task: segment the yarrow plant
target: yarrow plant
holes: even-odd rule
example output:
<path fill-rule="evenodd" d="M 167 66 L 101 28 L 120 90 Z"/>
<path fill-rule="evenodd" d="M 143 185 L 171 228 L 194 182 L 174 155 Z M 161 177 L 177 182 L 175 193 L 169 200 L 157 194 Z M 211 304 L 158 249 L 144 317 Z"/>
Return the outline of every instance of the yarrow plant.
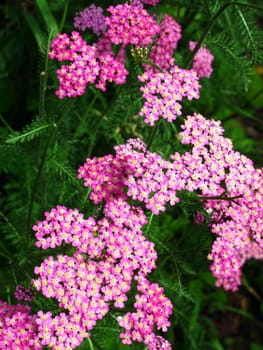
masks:
<path fill-rule="evenodd" d="M 98 325 L 110 316 L 119 331 L 120 342 L 127 345 L 140 344 L 150 350 L 173 350 L 171 337 L 164 338 L 171 326 L 173 311 L 172 294 L 178 291 L 162 280 L 162 274 L 158 275 L 160 259 L 158 249 L 159 245 L 175 266 L 176 258 L 162 241 L 162 232 L 156 233 L 152 224 L 156 217 L 184 205 L 184 194 L 193 200 L 193 208 L 198 202 L 198 210 L 192 218 L 196 225 L 208 225 L 213 242 L 207 257 L 217 287 L 222 287 L 227 291 L 237 291 L 242 283 L 242 268 L 248 259 L 263 260 L 263 168 L 256 168 L 252 160 L 234 149 L 232 141 L 225 135 L 221 121 L 207 118 L 183 102 L 199 99 L 203 78 L 209 78 L 213 71 L 214 56 L 201 41 L 190 41 L 188 51 L 195 57 L 182 68 L 175 58 L 183 29 L 171 14 L 157 15 L 159 0 L 133 0 L 126 3 L 111 5 L 104 9 L 94 4 L 76 13 L 74 20 L 74 30 L 69 33 L 58 33 L 51 42 L 47 57 L 59 62 L 56 72 L 59 85 L 55 93 L 59 100 L 75 98 L 84 95 L 74 114 L 81 120 L 78 127 L 68 127 L 69 132 L 74 134 L 72 142 L 65 145 L 63 151 L 69 159 L 70 148 L 79 142 L 82 135 L 88 135 L 89 151 L 83 164 L 79 166 L 76 179 L 68 167 L 56 160 L 60 135 L 53 137 L 63 118 L 37 126 L 40 131 L 38 146 L 45 151 L 36 157 L 38 169 L 34 187 L 44 192 L 39 208 L 47 207 L 47 184 L 43 173 L 47 159 L 73 181 L 80 181 L 87 189 L 81 207 L 70 204 L 76 196 L 76 191 L 64 206 L 63 201 L 64 190 L 33 226 L 35 250 L 40 258 L 34 266 L 34 276 L 27 277 L 28 286 L 17 280 L 14 298 L 22 304 L 12 305 L 0 300 L 0 349 L 70 350 L 78 348 L 85 341 L 90 342 Z M 125 131 L 121 132 L 119 127 L 111 126 L 110 108 L 134 110 L 132 106 L 120 104 L 118 99 L 122 94 L 133 102 L 137 110 L 133 120 L 133 134 L 127 138 L 126 119 L 122 125 Z M 168 127 L 177 135 L 169 141 L 169 151 L 152 150 L 159 125 L 164 126 L 161 131 L 164 143 Z M 105 153 L 94 140 L 108 128 L 116 133 L 110 142 L 114 151 Z M 28 190 L 30 201 L 26 225 L 31 226 L 36 195 Z M 43 100 L 47 89 L 45 84 L 41 94 L 38 123 L 42 123 L 46 116 Z M 87 85 L 94 97 L 82 116 L 81 104 L 85 105 Z M 42 146 L 41 133 L 52 128 L 46 146 Z M 179 292 L 183 295 L 180 273 L 176 270 L 180 288 Z M 90 125 L 84 119 L 89 113 L 94 119 Z M 91 43 L 84 40 L 86 30 L 92 30 L 88 33 Z M 48 148 L 53 141 L 55 145 L 52 153 Z M 112 100 L 107 107 L 107 98 L 112 95 Z M 48 302 L 41 308 L 41 300 Z M 176 143 L 178 149 L 171 150 Z M 31 241 L 27 251 L 33 247 Z M 114 91 L 118 84 L 118 94 Z M 13 226 L 6 220 L 13 231 Z"/>

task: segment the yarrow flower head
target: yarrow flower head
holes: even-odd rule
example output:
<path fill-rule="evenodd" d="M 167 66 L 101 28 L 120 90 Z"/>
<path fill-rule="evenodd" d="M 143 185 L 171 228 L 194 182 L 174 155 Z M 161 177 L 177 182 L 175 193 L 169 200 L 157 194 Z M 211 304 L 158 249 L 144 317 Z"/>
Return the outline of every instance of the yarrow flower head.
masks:
<path fill-rule="evenodd" d="M 212 64 L 214 57 L 208 49 L 204 47 L 201 47 L 196 53 L 193 60 L 193 67 L 192 67 L 197 73 L 199 77 L 203 77 L 208 78 L 210 77 L 213 71 Z M 193 51 L 197 43 L 197 42 L 190 41 L 189 45 L 190 51 Z"/>
<path fill-rule="evenodd" d="M 130 5 L 135 6 L 142 8 L 143 8 L 143 4 L 154 6 L 156 6 L 159 2 L 161 0 L 130 0 Z"/>
<path fill-rule="evenodd" d="M 10 305 L 5 302 L 0 300 L 0 348 L 4 350 L 18 350 L 22 349 L 33 350 L 42 350 L 43 346 L 37 342 L 37 332 L 36 315 L 31 316 L 31 307 L 19 304 L 15 305 Z"/>
<path fill-rule="evenodd" d="M 143 3 L 148 5 L 155 6 L 159 3 L 160 0 L 141 0 Z"/>
<path fill-rule="evenodd" d="M 75 97 L 84 94 L 87 83 L 94 83 L 99 73 L 99 64 L 96 59 L 96 51 L 94 47 L 87 44 L 78 32 L 72 32 L 70 37 L 66 34 L 58 34 L 51 44 L 51 49 L 49 53 L 50 58 L 60 60 L 58 61 L 68 60 L 72 62 L 67 65 L 63 65 L 57 72 L 59 83 L 60 83 L 59 88 L 56 93 L 59 98 L 70 97 Z"/>
<path fill-rule="evenodd" d="M 199 91 L 201 87 L 198 76 L 194 70 L 188 70 L 182 69 L 175 65 L 173 65 L 169 71 L 153 73 L 147 71 L 137 78 L 142 82 L 145 83 L 140 89 L 143 94 L 143 98 L 146 100 L 139 114 L 140 116 L 144 116 L 144 122 L 152 126 L 162 117 L 169 122 L 176 120 L 177 116 L 182 115 L 180 101 L 184 98 L 190 100 L 199 98 Z"/>
<path fill-rule="evenodd" d="M 99 35 L 105 32 L 107 26 L 105 21 L 105 17 L 103 14 L 103 10 L 101 7 L 97 6 L 93 3 L 92 5 L 85 9 L 77 13 L 74 19 L 74 27 L 82 31 L 85 31 L 86 29 L 90 29 L 97 35 Z"/>
<path fill-rule="evenodd" d="M 125 83 L 128 72 L 125 68 L 123 63 L 114 58 L 114 54 L 108 52 L 100 55 L 100 49 L 97 53 L 96 45 L 91 46 L 87 44 L 78 32 L 72 32 L 70 37 L 66 34 L 58 34 L 56 38 L 52 41 L 51 48 L 48 55 L 53 59 L 58 59 L 59 61 L 68 60 L 72 62 L 67 65 L 63 65 L 57 72 L 58 78 L 60 83 L 59 88 L 56 93 L 59 98 L 81 96 L 85 91 L 88 83 L 94 84 L 98 78 L 98 81 L 95 86 L 104 91 L 106 90 L 106 85 L 107 81 L 119 84 Z"/>
<path fill-rule="evenodd" d="M 142 46 L 146 46 L 152 43 L 154 37 L 160 30 L 159 26 L 153 17 L 144 9 L 140 8 L 136 6 L 132 6 L 128 4 L 120 4 L 116 6 L 111 6 L 106 10 L 110 12 L 111 16 L 106 18 L 106 23 L 108 27 L 107 33 L 112 43 L 117 45 L 120 44 L 126 45 L 131 44 L 139 47 Z"/>
<path fill-rule="evenodd" d="M 72 245 L 76 250 L 73 256 L 58 255 L 56 260 L 51 256 L 45 259 L 40 266 L 35 268 L 35 273 L 40 277 L 32 281 L 36 289 L 42 292 L 46 298 L 55 298 L 59 303 L 59 307 L 64 309 L 68 312 L 59 314 L 54 317 L 49 313 L 39 312 L 37 320 L 38 326 L 38 341 L 43 345 L 47 345 L 53 349 L 58 347 L 69 346 L 73 349 L 81 343 L 83 339 L 90 336 L 89 332 L 96 324 L 97 320 L 102 319 L 109 310 L 109 303 L 113 301 L 115 308 L 123 308 L 127 298 L 126 293 L 130 290 L 133 278 L 143 278 L 156 268 L 157 255 L 153 243 L 148 241 L 142 233 L 142 226 L 147 223 L 146 217 L 140 207 L 131 206 L 120 198 L 107 202 L 104 209 L 104 217 L 98 220 L 92 217 L 84 219 L 82 214 L 76 209 L 72 210 L 61 206 L 54 208 L 49 212 L 45 213 L 46 219 L 33 227 L 37 240 L 37 246 L 45 249 L 60 246 L 64 243 Z"/>
<path fill-rule="evenodd" d="M 172 16 L 165 14 L 160 24 L 160 31 L 157 37 L 156 37 L 154 45 L 151 50 L 150 57 L 149 57 L 152 62 L 158 65 L 161 69 L 166 71 L 174 65 L 174 56 L 173 58 L 174 51 L 177 47 L 178 43 L 181 38 L 182 34 L 182 30 L 180 25 L 176 22 Z M 152 66 L 148 64 L 144 64 L 144 69 L 148 72 L 158 72 L 156 67 Z"/>
<path fill-rule="evenodd" d="M 223 136 L 223 129 L 220 121 L 208 120 L 198 113 L 186 118 L 180 134 L 182 143 L 193 145 L 192 152 L 181 156 L 188 168 L 188 178 L 185 178 L 187 190 L 198 190 L 202 193 L 205 208 L 211 215 L 211 231 L 218 236 L 207 259 L 212 260 L 211 270 L 216 279 L 216 285 L 227 290 L 236 291 L 241 283 L 241 270 L 246 260 L 251 258 L 263 259 L 263 188 L 263 169 L 255 169 L 251 160 L 237 152 L 233 150 L 232 142 Z M 205 196 L 209 197 L 214 196 L 219 198 L 212 200 L 205 200 Z"/>

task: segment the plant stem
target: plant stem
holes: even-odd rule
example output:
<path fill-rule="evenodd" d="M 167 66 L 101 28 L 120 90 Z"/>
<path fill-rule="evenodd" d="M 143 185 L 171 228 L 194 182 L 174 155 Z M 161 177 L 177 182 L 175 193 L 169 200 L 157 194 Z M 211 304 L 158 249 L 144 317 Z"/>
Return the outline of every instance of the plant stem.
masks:
<path fill-rule="evenodd" d="M 4 213 L 0 211 L 0 217 L 2 217 L 2 218 L 7 224 L 11 229 L 19 240 L 24 243 L 25 243 L 25 241 L 22 235 L 18 232 L 16 228 L 9 220 Z M 6 248 L 5 251 L 7 252 Z"/>
<path fill-rule="evenodd" d="M 249 292 L 251 294 L 260 302 L 262 299 L 261 297 L 257 292 L 249 283 L 249 282 L 244 274 L 243 274 L 242 278 L 242 282 L 244 286 Z"/>
<path fill-rule="evenodd" d="M 160 71 L 162 73 L 164 73 L 164 70 L 156 64 L 150 60 L 144 59 L 143 59 L 139 62 L 146 64 L 148 64 L 154 67 Z"/>
<path fill-rule="evenodd" d="M 208 16 L 211 18 L 211 12 L 209 8 L 209 6 L 207 2 L 207 0 L 203 0 L 204 6 Z"/>
<path fill-rule="evenodd" d="M 118 98 L 120 94 L 121 90 L 122 89 L 118 86 L 117 90 L 114 95 L 113 97 L 105 109 L 96 121 L 96 126 L 95 124 L 93 131 L 92 128 L 92 123 L 90 128 L 95 138 L 98 129 L 104 117 L 108 112 L 114 104 Z M 93 142 L 90 142 L 89 149 L 88 147 L 87 157 L 90 157 L 94 144 Z"/>
<path fill-rule="evenodd" d="M 147 237 L 151 226 L 154 215 L 152 212 L 151 212 L 147 227 L 145 234 L 146 236 Z"/>
<path fill-rule="evenodd" d="M 236 204 L 238 205 L 240 204 L 236 202 L 235 199 L 242 198 L 243 196 L 244 195 L 239 195 L 237 196 L 232 197 L 216 196 L 207 196 L 209 197 L 203 196 L 197 196 L 198 199 L 205 200 L 225 200 L 232 201 Z"/>
<path fill-rule="evenodd" d="M 0 119 L 7 129 L 12 133 L 14 132 L 14 131 L 7 121 L 6 121 L 2 115 L 0 113 Z"/>
<path fill-rule="evenodd" d="M 90 338 L 86 338 L 88 339 L 89 346 L 91 350 L 94 350 L 93 344 Z"/>
<path fill-rule="evenodd" d="M 45 117 L 46 116 L 45 107 L 45 99 L 46 93 L 47 79 L 48 63 L 49 59 L 48 52 L 47 50 L 45 57 L 44 70 L 40 72 L 40 78 L 39 97 L 39 113 L 38 118 L 41 119 Z M 51 29 L 49 32 L 47 44 L 47 47 L 50 47 L 53 31 Z"/>
<path fill-rule="evenodd" d="M 201 45 L 208 34 L 218 19 L 224 12 L 227 8 L 233 5 L 240 6 L 242 6 L 250 8 L 257 10 L 263 10 L 263 8 L 257 7 L 257 6 L 236 1 L 235 1 L 224 4 L 219 10 L 218 10 L 216 14 L 212 17 L 211 22 L 208 23 L 203 32 L 194 49 L 190 54 L 186 61 L 186 65 L 185 63 L 186 68 L 189 68 L 195 55 L 201 46 Z"/>
<path fill-rule="evenodd" d="M 96 101 L 98 97 L 98 95 L 95 95 L 92 100 L 85 112 L 83 116 L 80 121 L 80 122 L 73 135 L 73 141 L 77 136 L 78 138 L 78 135 L 88 114 Z"/>
<path fill-rule="evenodd" d="M 72 100 L 70 100 L 65 109 L 64 112 L 62 112 L 60 117 L 57 122 L 53 124 L 53 129 L 50 134 L 46 142 L 42 156 L 39 164 L 35 181 L 33 185 L 29 206 L 27 220 L 27 231 L 29 235 L 31 225 L 32 213 L 33 208 L 35 200 L 37 189 L 42 173 L 42 172 L 45 162 L 48 150 L 51 142 L 54 136 L 58 126 L 62 120 L 63 118 L 69 111 L 72 107 L 75 101 L 73 98 Z"/>
<path fill-rule="evenodd" d="M 158 130 L 160 122 L 158 120 L 154 127 L 152 127 L 152 129 L 148 139 L 146 143 L 147 147 L 147 149 L 149 149 L 150 150 L 153 140 Z"/>

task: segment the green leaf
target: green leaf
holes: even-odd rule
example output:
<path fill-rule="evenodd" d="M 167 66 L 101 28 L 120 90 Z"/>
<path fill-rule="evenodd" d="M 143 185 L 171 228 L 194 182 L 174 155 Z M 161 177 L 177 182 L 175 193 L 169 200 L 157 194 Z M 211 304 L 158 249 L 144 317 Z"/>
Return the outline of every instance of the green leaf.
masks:
<path fill-rule="evenodd" d="M 59 31 L 57 23 L 52 13 L 46 0 L 36 0 L 36 3 L 41 13 L 46 24 L 48 28 L 54 32 L 55 34 Z"/>
<path fill-rule="evenodd" d="M 45 49 L 43 45 L 43 44 L 46 40 L 46 36 L 42 29 L 41 28 L 37 20 L 33 16 L 28 14 L 24 12 L 24 15 L 27 22 L 34 36 L 38 46 L 39 50 L 41 53 L 45 53 Z"/>
<path fill-rule="evenodd" d="M 24 127 L 21 133 L 17 132 L 12 133 L 6 140 L 5 142 L 9 144 L 20 143 L 31 141 L 33 139 L 46 131 L 51 127 L 51 124 L 44 121 L 38 120 L 37 121 L 33 121 L 31 124 Z"/>

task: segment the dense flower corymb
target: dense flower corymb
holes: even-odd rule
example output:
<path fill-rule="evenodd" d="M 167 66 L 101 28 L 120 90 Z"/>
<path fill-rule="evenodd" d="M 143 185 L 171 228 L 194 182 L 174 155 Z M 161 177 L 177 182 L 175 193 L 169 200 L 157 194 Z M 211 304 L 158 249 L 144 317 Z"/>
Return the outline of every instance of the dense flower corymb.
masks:
<path fill-rule="evenodd" d="M 160 30 L 159 26 L 153 17 L 144 9 L 126 4 L 122 4 L 115 6 L 111 6 L 106 10 L 111 13 L 111 16 L 106 18 L 106 23 L 108 26 L 107 33 L 112 43 L 117 44 L 122 44 L 125 46 L 129 44 L 132 44 L 136 46 L 146 46 L 152 43 L 154 37 Z"/>
<path fill-rule="evenodd" d="M 83 339 L 90 336 L 89 332 L 96 324 L 97 320 L 102 319 L 109 310 L 109 303 L 113 302 L 115 308 L 123 308 L 128 298 L 126 294 L 131 288 L 132 279 L 142 281 L 156 266 L 157 255 L 153 243 L 148 241 L 142 233 L 142 226 L 147 223 L 146 217 L 140 207 L 131 206 L 120 197 L 107 202 L 104 209 L 104 217 L 98 220 L 92 217 L 85 219 L 77 209 L 72 210 L 62 206 L 58 206 L 45 214 L 46 219 L 38 223 L 32 228 L 36 231 L 37 245 L 45 249 L 60 246 L 64 243 L 70 244 L 77 250 L 72 256 L 58 255 L 56 259 L 51 256 L 45 259 L 40 266 L 35 268 L 35 272 L 39 277 L 32 282 L 36 289 L 42 292 L 46 298 L 55 298 L 59 303 L 59 307 L 65 309 L 67 313 L 60 313 L 54 317 L 49 313 L 38 312 L 38 340 L 43 345 L 48 345 L 53 350 L 69 346 L 73 349 L 81 343 Z M 166 314 L 160 313 L 161 305 L 169 307 L 168 300 L 163 294 L 163 289 L 154 284 L 155 291 L 160 297 L 158 303 L 158 309 L 153 305 L 151 310 L 150 302 L 141 318 L 142 323 L 148 322 L 149 314 L 153 313 L 150 323 L 151 331 L 151 338 L 156 337 L 153 333 L 153 324 L 165 330 L 169 323 L 167 319 L 170 315 L 168 307 Z M 150 341 L 144 338 L 145 345 Z M 157 336 L 157 341 L 163 343 Z M 147 294 L 152 295 L 152 291 Z"/>
<path fill-rule="evenodd" d="M 162 349 L 171 350 L 171 344 L 163 338 L 154 334 L 154 327 L 156 326 L 158 330 L 167 331 L 169 326 L 170 326 L 169 317 L 172 313 L 172 304 L 168 298 L 163 293 L 163 289 L 156 283 L 151 284 L 144 276 L 138 276 L 137 278 L 138 285 L 137 289 L 141 294 L 134 295 L 136 300 L 134 306 L 137 312 L 133 313 L 129 312 L 123 316 L 117 318 L 119 325 L 125 329 L 125 332 L 120 335 L 124 344 L 131 344 L 136 341 L 143 342 L 148 346 L 150 350 Z"/>
<path fill-rule="evenodd" d="M 53 59 L 61 61 L 67 60 L 71 62 L 67 65 L 63 65 L 60 69 L 57 70 L 57 74 L 60 85 L 56 93 L 59 98 L 72 97 L 83 95 L 86 89 L 88 83 L 96 83 L 97 88 L 105 92 L 107 81 L 117 84 L 121 84 L 125 83 L 128 72 L 124 67 L 123 58 L 122 62 L 115 58 L 113 53 L 108 50 L 102 53 L 101 43 L 96 45 L 91 46 L 87 44 L 78 32 L 72 32 L 70 37 L 66 34 L 58 34 L 56 38 L 52 41 L 51 48 L 48 55 Z"/>
<path fill-rule="evenodd" d="M 246 260 L 253 258 L 263 260 L 263 169 L 255 169 L 252 161 L 245 156 L 233 150 L 232 142 L 223 136 L 224 131 L 220 121 L 208 120 L 198 113 L 186 118 L 180 134 L 182 143 L 194 145 L 191 153 L 180 156 L 188 169 L 185 181 L 187 190 L 199 190 L 204 198 L 214 196 L 216 198 L 204 201 L 204 207 L 211 214 L 211 230 L 217 237 L 213 244 L 211 252 L 208 257 L 212 261 L 211 270 L 216 279 L 216 285 L 227 290 L 236 291 L 241 283 L 241 270 Z M 179 168 L 177 160 L 174 167 Z"/>
<path fill-rule="evenodd" d="M 184 98 L 190 100 L 199 98 L 199 91 L 201 87 L 198 76 L 194 70 L 188 70 L 182 69 L 175 65 L 174 64 L 169 71 L 153 73 L 147 71 L 142 75 L 137 78 L 142 82 L 145 83 L 140 89 L 142 91 L 145 102 L 139 114 L 140 116 L 144 116 L 144 122 L 152 126 L 162 117 L 169 122 L 176 120 L 177 116 L 182 115 L 180 101 Z"/>

